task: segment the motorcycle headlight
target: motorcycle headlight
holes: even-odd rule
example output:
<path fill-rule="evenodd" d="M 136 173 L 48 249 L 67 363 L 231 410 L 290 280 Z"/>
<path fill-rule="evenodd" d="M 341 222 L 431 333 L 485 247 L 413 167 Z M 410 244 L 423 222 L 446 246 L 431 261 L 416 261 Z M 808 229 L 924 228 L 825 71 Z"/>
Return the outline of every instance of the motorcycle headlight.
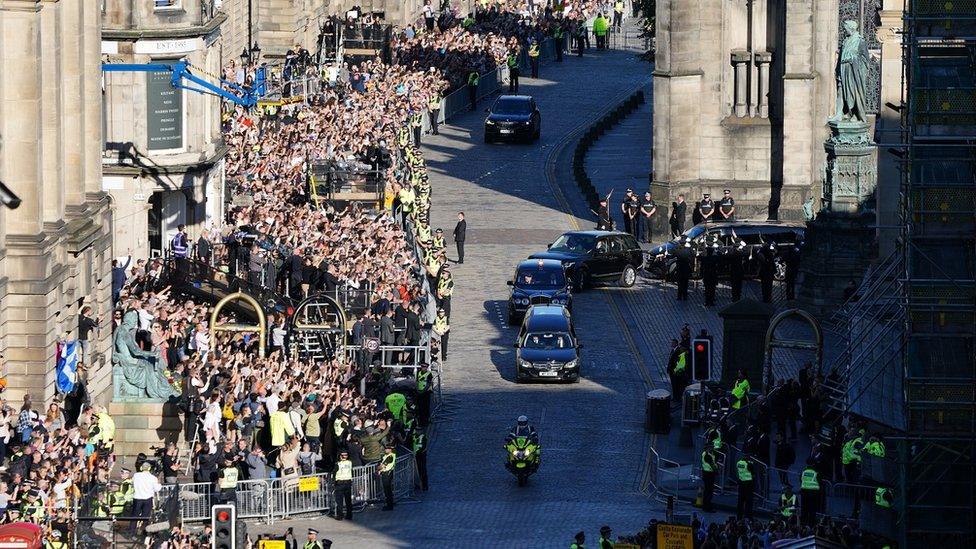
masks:
<path fill-rule="evenodd" d="M 576 368 L 578 365 L 578 359 L 573 359 L 565 364 L 563 368 L 569 369 Z"/>
<path fill-rule="evenodd" d="M 529 455 L 533 452 L 533 448 L 531 447 L 527 447 L 524 451 L 524 455 L 528 456 Z"/>

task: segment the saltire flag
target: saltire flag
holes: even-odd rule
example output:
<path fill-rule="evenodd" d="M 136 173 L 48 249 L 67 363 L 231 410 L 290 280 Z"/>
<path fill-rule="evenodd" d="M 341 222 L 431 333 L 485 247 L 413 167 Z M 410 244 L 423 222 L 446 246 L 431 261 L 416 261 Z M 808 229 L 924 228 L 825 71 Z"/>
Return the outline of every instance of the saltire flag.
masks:
<path fill-rule="evenodd" d="M 60 342 L 58 346 L 56 372 L 56 384 L 57 388 L 60 392 L 65 394 L 73 390 L 77 380 L 77 366 L 79 359 L 78 355 L 79 345 L 76 340 Z"/>

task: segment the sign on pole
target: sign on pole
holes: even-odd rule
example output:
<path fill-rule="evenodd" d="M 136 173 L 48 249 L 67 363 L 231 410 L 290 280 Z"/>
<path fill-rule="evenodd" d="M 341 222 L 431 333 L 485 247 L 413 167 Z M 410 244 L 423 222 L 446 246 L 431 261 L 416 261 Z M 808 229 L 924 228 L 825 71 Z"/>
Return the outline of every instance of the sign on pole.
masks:
<path fill-rule="evenodd" d="M 299 479 L 298 488 L 299 492 L 309 492 L 318 491 L 320 488 L 320 477 L 316 476 L 310 477 L 304 477 Z"/>
<path fill-rule="evenodd" d="M 659 523 L 657 526 L 657 549 L 693 549 L 693 531 L 690 526 L 666 524 Z"/>

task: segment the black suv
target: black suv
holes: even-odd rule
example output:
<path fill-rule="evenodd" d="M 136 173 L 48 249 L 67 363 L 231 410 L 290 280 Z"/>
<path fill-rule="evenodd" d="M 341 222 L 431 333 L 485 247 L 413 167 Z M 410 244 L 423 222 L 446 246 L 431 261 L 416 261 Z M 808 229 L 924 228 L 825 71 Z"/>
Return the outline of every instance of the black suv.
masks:
<path fill-rule="evenodd" d="M 516 382 L 531 380 L 567 380 L 578 382 L 580 374 L 580 351 L 583 347 L 576 335 L 569 311 L 564 306 L 548 305 L 533 305 L 528 310 L 514 346 L 516 350 Z"/>
<path fill-rule="evenodd" d="M 676 252 L 686 238 L 690 240 L 693 248 L 702 250 L 706 244 L 716 237 L 724 252 L 742 239 L 753 252 L 772 243 L 782 251 L 792 248 L 804 239 L 805 227 L 804 223 L 783 221 L 743 221 L 704 223 L 690 228 L 680 237 L 650 249 L 646 266 L 647 271 L 655 277 L 673 279 L 675 275 Z M 747 260 L 745 270 L 746 279 L 758 277 L 759 265 L 757 255 L 751 252 L 752 260 Z M 777 264 L 776 278 L 781 281 L 785 276 L 785 266 L 782 253 L 775 258 Z M 720 271 L 720 276 L 729 276 L 724 261 Z M 692 277 L 701 277 L 697 264 Z"/>
<path fill-rule="evenodd" d="M 548 251 L 532 254 L 529 259 L 553 259 L 561 261 L 576 290 L 582 290 L 597 282 L 615 282 L 624 287 L 632 287 L 636 281 L 637 275 L 643 265 L 643 253 L 636 239 L 628 233 L 590 230 L 566 232 L 548 246 Z"/>
<path fill-rule="evenodd" d="M 519 95 L 502 95 L 494 103 L 491 108 L 486 110 L 488 115 L 484 124 L 485 131 L 484 138 L 486 143 L 490 143 L 497 139 L 522 139 L 528 141 L 534 141 L 540 137 L 541 127 L 541 115 L 534 100 L 531 96 Z"/>
<path fill-rule="evenodd" d="M 513 288 L 508 302 L 508 324 L 515 324 L 531 305 L 545 304 L 562 305 L 571 311 L 571 294 L 568 280 L 562 262 L 546 259 L 536 259 L 520 261 L 515 272 L 514 279 L 506 282 Z"/>

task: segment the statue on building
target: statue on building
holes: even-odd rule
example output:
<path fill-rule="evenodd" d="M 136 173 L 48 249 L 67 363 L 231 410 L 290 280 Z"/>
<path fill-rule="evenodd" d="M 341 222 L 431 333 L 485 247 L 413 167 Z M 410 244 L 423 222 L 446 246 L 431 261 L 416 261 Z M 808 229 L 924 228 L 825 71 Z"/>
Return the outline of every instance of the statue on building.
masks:
<path fill-rule="evenodd" d="M 838 62 L 836 114 L 835 121 L 854 121 L 863 123 L 867 122 L 866 98 L 869 58 L 867 42 L 858 30 L 858 23 L 853 20 L 846 20 L 843 25 L 847 35 L 842 45 Z"/>
<path fill-rule="evenodd" d="M 118 391 L 117 397 L 130 397 L 164 399 L 179 395 L 169 382 L 163 371 L 161 356 L 157 353 L 147 352 L 140 349 L 135 339 L 138 314 L 134 311 L 129 311 L 124 315 L 122 323 L 116 330 L 114 337 L 112 362 L 116 369 L 116 376 L 120 370 L 123 378 L 116 380 Z"/>

